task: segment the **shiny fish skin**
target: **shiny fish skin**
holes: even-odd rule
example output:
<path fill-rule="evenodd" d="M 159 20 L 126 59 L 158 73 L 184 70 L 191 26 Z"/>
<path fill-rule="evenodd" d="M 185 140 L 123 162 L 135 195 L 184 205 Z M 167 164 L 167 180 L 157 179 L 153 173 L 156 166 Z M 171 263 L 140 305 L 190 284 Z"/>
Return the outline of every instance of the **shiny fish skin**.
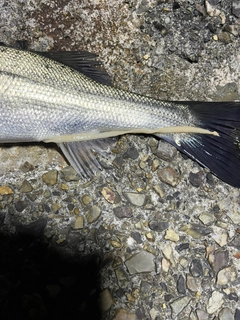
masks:
<path fill-rule="evenodd" d="M 165 102 L 114 88 L 92 80 L 93 76 L 88 77 L 75 69 L 36 53 L 0 46 L 0 143 L 13 142 L 41 141 L 58 143 L 70 163 L 82 177 L 91 177 L 101 168 L 92 151 L 101 152 L 101 147 L 106 146 L 109 141 L 98 139 L 111 137 L 127 133 L 144 133 L 153 134 L 164 139 L 210 170 L 223 180 L 236 187 L 240 187 L 240 102 L 178 102 Z"/>

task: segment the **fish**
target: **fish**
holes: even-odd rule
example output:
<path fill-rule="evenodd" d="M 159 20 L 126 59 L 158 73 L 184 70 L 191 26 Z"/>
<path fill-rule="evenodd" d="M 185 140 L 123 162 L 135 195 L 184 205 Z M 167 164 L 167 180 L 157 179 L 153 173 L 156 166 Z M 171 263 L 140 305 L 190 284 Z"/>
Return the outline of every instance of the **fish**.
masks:
<path fill-rule="evenodd" d="M 210 171 L 223 181 L 235 187 L 240 187 L 240 102 L 165 101 L 115 88 L 111 83 L 110 77 L 101 68 L 95 54 L 87 52 L 36 52 L 8 47 L 0 45 L 0 143 L 43 142 L 52 142 L 58 145 L 69 162 L 82 178 L 91 178 L 102 168 L 100 163 L 97 159 L 96 154 L 108 149 L 111 139 L 126 134 L 146 134 L 153 135 L 166 141 Z"/>

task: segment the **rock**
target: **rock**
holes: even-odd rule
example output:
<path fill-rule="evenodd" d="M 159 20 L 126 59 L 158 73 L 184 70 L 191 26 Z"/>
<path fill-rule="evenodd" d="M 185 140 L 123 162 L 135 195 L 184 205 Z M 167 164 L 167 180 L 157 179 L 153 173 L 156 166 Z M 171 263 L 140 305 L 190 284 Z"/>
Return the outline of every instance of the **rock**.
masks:
<path fill-rule="evenodd" d="M 91 196 L 88 194 L 84 194 L 81 199 L 82 202 L 84 206 L 86 206 L 90 204 L 93 200 Z"/>
<path fill-rule="evenodd" d="M 139 206 L 139 207 L 144 205 L 146 197 L 145 194 L 136 193 L 130 192 L 123 192 L 123 195 L 132 205 Z"/>
<path fill-rule="evenodd" d="M 232 12 L 236 17 L 240 18 L 240 5 L 239 0 L 232 0 Z"/>
<path fill-rule="evenodd" d="M 19 190 L 21 191 L 19 192 L 26 193 L 31 192 L 33 189 L 30 183 L 26 180 L 24 180 Z"/>
<path fill-rule="evenodd" d="M 167 273 L 168 272 L 171 265 L 169 261 L 167 259 L 163 258 L 162 257 L 161 263 L 162 271 Z"/>
<path fill-rule="evenodd" d="M 191 298 L 187 296 L 183 297 L 178 298 L 172 302 L 171 301 L 170 306 L 172 311 L 171 314 L 172 318 L 174 318 L 178 316 L 178 314 L 182 312 L 189 303 L 191 300 Z"/>
<path fill-rule="evenodd" d="M 178 242 L 180 238 L 179 237 L 177 233 L 173 230 L 172 229 L 168 229 L 166 232 L 165 237 L 166 240 L 169 240 L 174 242 Z"/>
<path fill-rule="evenodd" d="M 68 182 L 71 181 L 78 181 L 80 180 L 80 176 L 78 174 L 72 166 L 68 166 L 64 168 L 61 171 L 62 175 L 63 173 L 64 180 Z"/>
<path fill-rule="evenodd" d="M 88 223 L 92 223 L 96 221 L 100 217 L 101 213 L 101 209 L 97 206 L 95 206 L 97 205 L 93 206 L 90 210 L 87 215 L 87 219 Z"/>
<path fill-rule="evenodd" d="M 165 196 L 165 192 L 161 186 L 160 185 L 156 185 L 154 186 L 153 187 L 153 188 L 157 194 L 158 194 L 160 198 L 163 198 Z"/>
<path fill-rule="evenodd" d="M 208 256 L 208 260 L 214 272 L 217 272 L 224 267 L 228 265 L 229 257 L 229 253 L 227 250 L 223 250 L 219 249 L 215 251 L 210 253 Z"/>
<path fill-rule="evenodd" d="M 17 202 L 16 200 L 15 207 L 18 212 L 21 212 L 28 207 L 29 204 L 30 203 L 24 200 L 18 200 Z"/>
<path fill-rule="evenodd" d="M 208 228 L 199 224 L 194 224 L 190 225 L 185 225 L 181 226 L 180 231 L 184 231 L 185 232 L 191 236 L 195 239 L 200 239 L 200 238 L 209 234 L 213 231 L 212 230 L 211 228 Z"/>
<path fill-rule="evenodd" d="M 118 282 L 119 287 L 122 288 L 126 288 L 129 283 L 129 279 L 126 273 L 123 269 L 123 268 L 120 267 L 115 270 L 116 277 Z"/>
<path fill-rule="evenodd" d="M 198 188 L 199 187 L 202 185 L 204 178 L 204 173 L 200 170 L 195 173 L 196 172 L 190 172 L 189 176 L 189 180 L 190 182 L 193 186 Z"/>
<path fill-rule="evenodd" d="M 140 251 L 140 252 L 134 255 L 129 259 L 125 262 L 125 263 L 130 274 L 133 274 L 145 272 L 150 272 L 155 271 L 155 265 L 154 260 L 155 256 L 152 254 L 146 251 Z"/>
<path fill-rule="evenodd" d="M 198 286 L 195 278 L 188 274 L 187 275 L 186 280 L 186 284 L 188 289 L 193 292 L 197 292 L 198 290 Z"/>
<path fill-rule="evenodd" d="M 7 186 L 0 186 L 0 195 L 9 195 L 14 193 L 12 189 Z"/>
<path fill-rule="evenodd" d="M 180 180 L 180 178 L 178 174 L 174 169 L 169 166 L 158 170 L 158 176 L 161 181 L 173 187 L 174 187 L 179 184 Z"/>
<path fill-rule="evenodd" d="M 211 5 L 209 1 L 205 1 L 205 4 L 206 10 L 209 16 L 214 17 L 219 16 L 221 13 L 221 11 L 217 8 L 212 5 Z"/>
<path fill-rule="evenodd" d="M 130 313 L 130 312 L 124 309 L 119 309 L 115 314 L 113 318 L 111 319 L 114 320 L 137 320 L 137 318 L 135 314 L 134 313 Z"/>
<path fill-rule="evenodd" d="M 170 161 L 172 161 L 175 157 L 177 153 L 177 149 L 175 147 L 168 143 L 163 140 L 159 140 L 158 147 L 156 151 L 152 153 L 154 153 L 159 158 L 169 162 Z"/>
<path fill-rule="evenodd" d="M 128 218 L 132 217 L 132 211 L 131 207 L 126 206 L 123 206 L 119 207 L 113 208 L 113 211 L 116 216 L 121 219 L 124 218 Z"/>
<path fill-rule="evenodd" d="M 208 313 L 208 314 L 212 314 L 216 312 L 216 311 L 220 309 L 224 302 L 223 298 L 223 294 L 217 291 L 213 291 L 212 294 L 207 303 L 206 309 Z"/>
<path fill-rule="evenodd" d="M 215 220 L 215 219 L 214 215 L 207 212 L 204 212 L 199 215 L 199 220 L 205 225 L 211 225 Z"/>
<path fill-rule="evenodd" d="M 169 226 L 169 222 L 165 221 L 161 221 L 157 219 L 157 215 L 156 218 L 156 219 L 150 221 L 149 224 L 149 228 L 154 231 L 158 232 L 162 232 L 168 228 Z"/>
<path fill-rule="evenodd" d="M 175 266 L 175 262 L 173 256 L 173 251 L 171 245 L 169 245 L 171 244 L 167 245 L 162 249 L 163 255 L 164 255 L 166 259 L 170 261 L 173 267 Z"/>
<path fill-rule="evenodd" d="M 30 172 L 28 171 L 32 171 L 34 170 L 34 166 L 30 163 L 28 161 L 24 162 L 20 167 L 20 170 L 25 173 Z"/>
<path fill-rule="evenodd" d="M 237 278 L 238 273 L 237 272 L 236 268 L 233 266 L 229 266 L 219 271 L 217 277 L 217 284 L 220 285 L 226 285 L 230 283 L 235 281 Z"/>
<path fill-rule="evenodd" d="M 209 320 L 209 316 L 204 310 L 198 309 L 196 310 L 197 318 L 199 320 Z"/>
<path fill-rule="evenodd" d="M 214 227 L 213 231 L 215 232 L 212 235 L 212 237 L 217 244 L 222 247 L 226 245 L 227 244 L 228 236 L 227 232 L 224 230 L 218 227 Z"/>
<path fill-rule="evenodd" d="M 112 295 L 109 289 L 106 289 L 100 293 L 99 298 L 99 305 L 102 312 L 104 312 L 110 309 L 110 308 L 114 302 Z"/>
<path fill-rule="evenodd" d="M 189 269 L 192 276 L 195 277 L 199 277 L 203 276 L 203 269 L 201 261 L 197 259 L 194 259 L 191 264 Z"/>
<path fill-rule="evenodd" d="M 101 193 L 105 200 L 110 203 L 113 204 L 115 201 L 116 195 L 114 191 L 108 187 L 106 187 L 106 186 L 102 188 Z"/>
<path fill-rule="evenodd" d="M 234 316 L 230 309 L 226 307 L 227 308 L 223 308 L 222 311 L 221 309 L 218 315 L 218 319 L 221 320 L 234 320 Z"/>
<path fill-rule="evenodd" d="M 184 275 L 180 275 L 177 281 L 177 290 L 179 294 L 184 294 L 182 295 L 186 294 L 186 282 L 184 277 L 182 276 Z"/>
<path fill-rule="evenodd" d="M 78 216 L 80 217 L 77 217 L 75 222 L 73 228 L 77 230 L 78 229 L 83 229 L 84 223 L 83 217 L 82 216 Z"/>
<path fill-rule="evenodd" d="M 42 175 L 42 178 L 43 182 L 47 184 L 47 185 L 51 185 L 52 186 L 56 184 L 57 183 L 58 173 L 56 170 L 52 170 Z"/>

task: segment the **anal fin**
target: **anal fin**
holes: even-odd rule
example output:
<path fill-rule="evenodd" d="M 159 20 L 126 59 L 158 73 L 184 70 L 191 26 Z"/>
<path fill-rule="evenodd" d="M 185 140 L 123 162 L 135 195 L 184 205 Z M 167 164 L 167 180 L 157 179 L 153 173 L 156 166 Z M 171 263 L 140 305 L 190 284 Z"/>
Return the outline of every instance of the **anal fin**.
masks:
<path fill-rule="evenodd" d="M 60 143 L 58 145 L 71 165 L 81 177 L 85 178 L 89 178 L 93 177 L 96 173 L 102 169 L 101 165 L 97 159 L 95 154 L 100 154 L 105 158 L 113 145 L 117 140 L 117 138 L 107 138 L 105 139 L 94 140 L 86 141 L 80 141 Z"/>

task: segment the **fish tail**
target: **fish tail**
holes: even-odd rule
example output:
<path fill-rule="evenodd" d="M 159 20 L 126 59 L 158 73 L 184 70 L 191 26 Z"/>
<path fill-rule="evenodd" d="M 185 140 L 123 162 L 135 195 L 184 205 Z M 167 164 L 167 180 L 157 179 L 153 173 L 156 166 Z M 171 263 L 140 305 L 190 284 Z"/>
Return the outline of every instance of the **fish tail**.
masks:
<path fill-rule="evenodd" d="M 195 126 L 215 132 L 217 132 L 217 135 L 193 133 L 195 134 L 175 134 L 162 136 L 162 138 L 174 145 L 179 150 L 195 160 L 205 167 L 206 167 L 222 180 L 235 187 L 240 187 L 240 102 L 191 102 L 187 103 L 190 111 L 196 120 Z"/>

